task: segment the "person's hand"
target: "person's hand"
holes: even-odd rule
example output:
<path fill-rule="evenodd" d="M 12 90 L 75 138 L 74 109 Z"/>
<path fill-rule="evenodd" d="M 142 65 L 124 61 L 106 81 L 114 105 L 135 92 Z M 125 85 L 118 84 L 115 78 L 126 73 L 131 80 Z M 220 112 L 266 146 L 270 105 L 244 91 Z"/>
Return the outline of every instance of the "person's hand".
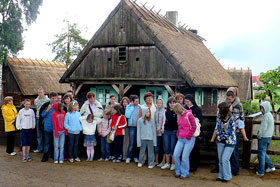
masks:
<path fill-rule="evenodd" d="M 214 142 L 215 140 L 213 137 L 210 141 L 210 142 Z"/>
<path fill-rule="evenodd" d="M 261 139 L 261 136 L 257 136 L 258 139 Z"/>
<path fill-rule="evenodd" d="M 218 136 L 217 139 L 219 142 L 221 141 L 220 136 Z"/>
<path fill-rule="evenodd" d="M 112 126 L 112 130 L 116 130 L 118 128 L 114 126 L 113 128 Z"/>
<path fill-rule="evenodd" d="M 49 112 L 49 110 L 53 107 L 49 104 L 46 111 Z"/>
<path fill-rule="evenodd" d="M 248 141 L 250 140 L 246 137 L 245 136 L 244 141 Z"/>
<path fill-rule="evenodd" d="M 232 104 L 229 108 L 230 112 L 233 112 L 233 107 Z"/>

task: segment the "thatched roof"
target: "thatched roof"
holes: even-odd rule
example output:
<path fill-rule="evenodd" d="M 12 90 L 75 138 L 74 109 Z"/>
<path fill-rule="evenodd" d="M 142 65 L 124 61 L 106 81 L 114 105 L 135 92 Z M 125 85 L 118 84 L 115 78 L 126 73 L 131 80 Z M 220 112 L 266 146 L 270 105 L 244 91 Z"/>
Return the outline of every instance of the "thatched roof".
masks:
<path fill-rule="evenodd" d="M 227 71 L 237 83 L 238 85 L 238 92 L 240 100 L 243 101 L 251 100 L 253 99 L 252 86 L 252 72 L 250 69 L 246 70 L 238 69 L 228 69 Z"/>
<path fill-rule="evenodd" d="M 87 45 L 63 76 L 59 82 L 66 82 L 66 79 L 71 76 L 71 75 L 79 65 L 94 46 L 94 42 L 98 35 L 117 11 L 121 8 L 125 9 L 134 17 L 137 22 L 155 44 L 156 46 L 168 60 L 185 81 L 192 87 L 208 87 L 225 88 L 231 86 L 236 86 L 236 83 L 203 43 L 201 37 L 181 27 L 177 27 L 159 14 L 149 10 L 143 6 L 140 6 L 136 3 L 129 0 L 122 0 L 109 16 L 101 27 L 89 42 Z"/>
<path fill-rule="evenodd" d="M 51 92 L 64 93 L 71 88 L 69 84 L 63 84 L 59 83 L 59 80 L 67 68 L 62 62 L 54 62 L 38 60 L 34 60 L 19 58 L 12 58 L 8 57 L 8 65 L 13 74 L 16 81 L 23 95 L 37 95 L 38 89 L 40 87 L 44 88 L 46 94 L 49 94 Z"/>

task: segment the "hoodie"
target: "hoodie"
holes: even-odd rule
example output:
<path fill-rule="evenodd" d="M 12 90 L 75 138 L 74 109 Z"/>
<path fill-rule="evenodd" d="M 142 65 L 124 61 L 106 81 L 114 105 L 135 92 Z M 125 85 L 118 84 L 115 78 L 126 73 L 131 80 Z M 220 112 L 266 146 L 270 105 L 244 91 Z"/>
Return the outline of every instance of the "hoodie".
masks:
<path fill-rule="evenodd" d="M 87 116 L 83 116 L 79 118 L 80 121 L 82 125 L 83 129 L 83 134 L 88 135 L 95 135 L 97 123 L 98 125 L 101 121 L 102 120 L 98 118 L 94 118 L 93 122 L 92 123 L 88 123 L 87 119 L 86 121 Z"/>
<path fill-rule="evenodd" d="M 10 104 L 4 104 L 6 105 L 2 105 L 1 110 L 2 110 L 2 114 L 4 119 L 5 127 L 5 132 L 17 131 L 16 130 L 16 129 L 14 125 L 12 124 L 16 119 L 18 113 L 16 107 L 14 105 Z"/>
<path fill-rule="evenodd" d="M 146 120 L 146 121 L 145 125 L 144 122 L 145 114 L 148 109 L 147 107 L 142 107 L 142 111 L 143 113 L 142 117 L 138 120 L 137 127 L 137 147 L 141 147 L 141 140 L 149 140 L 153 141 L 154 146 L 157 146 L 156 138 L 157 140 L 156 133 L 156 129 L 154 119 L 150 118 L 152 119 L 149 121 Z"/>
<path fill-rule="evenodd" d="M 75 134 L 79 134 L 82 129 L 82 125 L 79 119 L 81 116 L 80 112 L 76 111 L 72 112 L 67 112 L 65 117 L 64 124 L 65 129 L 69 132 L 67 133 Z"/>
<path fill-rule="evenodd" d="M 16 121 L 16 128 L 21 130 L 22 129 L 34 129 L 35 127 L 35 114 L 33 110 L 29 108 L 27 111 L 25 108 L 23 108 L 19 111 Z"/>
<path fill-rule="evenodd" d="M 58 103 L 55 103 L 53 106 L 54 111 L 52 115 L 53 128 L 54 132 L 56 138 L 58 138 L 58 132 L 64 132 L 65 130 L 65 135 L 67 135 L 67 132 L 65 128 L 64 127 L 65 112 L 63 109 L 60 113 L 58 110 Z"/>
<path fill-rule="evenodd" d="M 191 110 L 186 110 L 183 114 L 182 116 L 178 116 L 177 119 L 178 126 L 177 137 L 183 139 L 191 140 L 195 132 L 196 128 L 196 124 L 195 119 L 193 115 Z"/>
<path fill-rule="evenodd" d="M 101 104 L 96 99 L 94 103 L 94 104 L 91 105 L 89 101 L 88 99 L 82 106 L 80 112 L 81 115 L 84 116 L 89 116 L 87 115 L 92 113 L 91 112 L 89 108 L 90 106 L 94 115 L 94 117 L 100 117 L 100 119 L 103 115 L 103 108 Z"/>
<path fill-rule="evenodd" d="M 164 125 L 165 121 L 165 109 L 163 105 L 161 108 L 157 108 L 156 112 L 155 113 L 154 120 L 155 118 L 155 125 L 158 132 L 161 132 L 157 135 L 161 136 L 162 135 L 161 133 L 163 130 Z"/>
<path fill-rule="evenodd" d="M 268 101 L 264 101 L 266 102 L 261 103 L 260 107 L 261 105 L 264 109 L 264 112 L 260 127 L 258 130 L 257 135 L 258 136 L 262 138 L 271 138 L 273 136 L 274 128 L 274 119 L 270 111 L 270 103 Z"/>
<path fill-rule="evenodd" d="M 134 106 L 130 104 L 128 105 L 127 106 L 125 112 L 125 116 L 128 120 L 128 126 L 131 127 L 131 126 L 136 127 L 137 125 L 137 123 L 139 119 L 142 115 L 142 111 L 140 105 Z"/>

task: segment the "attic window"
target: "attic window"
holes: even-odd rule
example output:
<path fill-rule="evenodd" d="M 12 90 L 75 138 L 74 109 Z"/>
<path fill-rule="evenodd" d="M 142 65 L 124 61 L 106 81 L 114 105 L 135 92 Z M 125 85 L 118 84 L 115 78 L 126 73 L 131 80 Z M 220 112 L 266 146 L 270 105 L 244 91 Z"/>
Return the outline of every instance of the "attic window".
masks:
<path fill-rule="evenodd" d="M 136 57 L 136 61 L 139 61 L 139 57 Z"/>
<path fill-rule="evenodd" d="M 111 62 L 111 58 L 108 58 L 108 61 Z"/>
<path fill-rule="evenodd" d="M 126 62 L 127 60 L 127 54 L 126 47 L 119 47 L 119 62 Z"/>

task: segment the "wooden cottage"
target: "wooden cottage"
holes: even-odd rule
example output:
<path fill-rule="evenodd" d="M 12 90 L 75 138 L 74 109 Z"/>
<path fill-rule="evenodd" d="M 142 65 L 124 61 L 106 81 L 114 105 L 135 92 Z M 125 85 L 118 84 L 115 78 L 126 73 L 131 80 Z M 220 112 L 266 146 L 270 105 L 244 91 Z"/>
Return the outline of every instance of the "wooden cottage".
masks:
<path fill-rule="evenodd" d="M 71 89 L 70 84 L 60 84 L 59 80 L 67 68 L 62 62 L 54 62 L 38 60 L 34 60 L 19 58 L 10 58 L 9 56 L 8 60 L 7 65 L 3 65 L 2 86 L 2 92 L 3 98 L 6 96 L 14 96 L 14 105 L 19 106 L 21 101 L 27 98 L 31 99 L 32 103 L 37 96 L 38 90 L 40 87 L 44 88 L 46 95 L 53 91 L 59 93 L 64 94 L 67 90 Z"/>
<path fill-rule="evenodd" d="M 195 33 L 178 26 L 157 13 L 128 0 L 122 0 L 111 13 L 100 28 L 60 79 L 60 83 L 69 83 L 74 87 L 75 93 L 80 102 L 84 102 L 86 93 L 90 90 L 96 92 L 96 97 L 104 106 L 108 101 L 109 95 L 113 93 L 120 97 L 136 94 L 140 96 L 140 104 L 144 103 L 143 96 L 145 92 L 150 91 L 154 94 L 154 99 L 161 97 L 166 101 L 168 97 L 176 92 L 180 92 L 184 94 L 190 93 L 194 95 L 197 102 L 202 108 L 204 114 L 216 114 L 216 104 L 223 99 L 226 88 L 238 85 L 216 59 L 203 43 L 203 39 Z"/>
<path fill-rule="evenodd" d="M 228 72 L 237 83 L 238 87 L 238 95 L 241 101 L 249 101 L 253 100 L 253 97 L 252 72 L 250 69 L 245 70 L 243 69 L 227 69 Z"/>

